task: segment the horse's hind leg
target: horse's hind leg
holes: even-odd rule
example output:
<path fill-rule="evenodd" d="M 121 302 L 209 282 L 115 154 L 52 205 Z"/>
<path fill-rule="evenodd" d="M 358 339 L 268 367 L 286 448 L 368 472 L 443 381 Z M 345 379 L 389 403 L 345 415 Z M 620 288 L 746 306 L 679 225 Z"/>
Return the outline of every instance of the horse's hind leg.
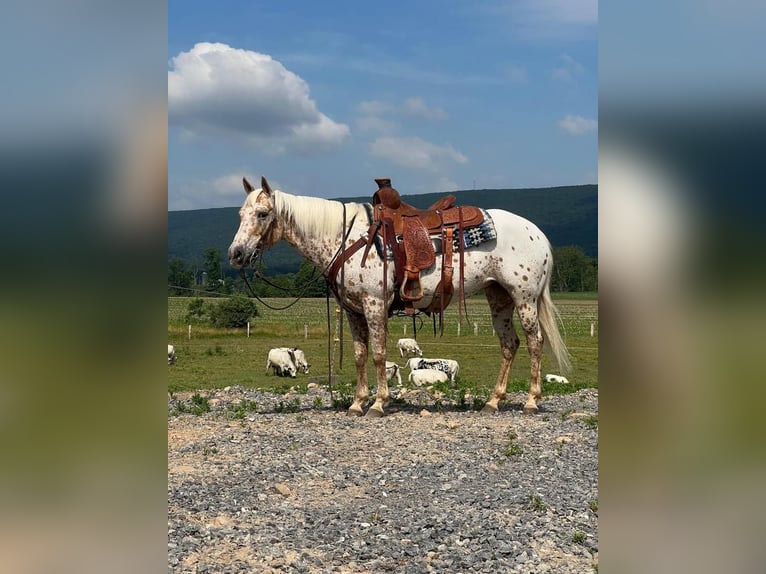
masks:
<path fill-rule="evenodd" d="M 351 312 L 347 312 L 347 315 L 352 336 L 356 371 L 357 373 L 357 386 L 354 401 L 347 411 L 347 415 L 352 416 L 362 416 L 364 407 L 369 399 L 369 392 L 366 367 L 368 349 L 369 331 L 367 322 L 364 316 Z"/>
<path fill-rule="evenodd" d="M 531 414 L 535 414 L 539 411 L 537 401 L 541 400 L 541 366 L 543 350 L 543 337 L 538 318 L 537 306 L 533 303 L 527 302 L 518 305 L 518 309 L 522 327 L 526 336 L 527 347 L 530 355 L 530 390 L 528 399 L 523 408 L 524 413 Z"/>
<path fill-rule="evenodd" d="M 520 342 L 513 323 L 514 303 L 509 293 L 497 283 L 491 283 L 485 289 L 485 294 L 490 307 L 493 325 L 495 331 L 499 339 L 502 357 L 500 369 L 492 396 L 486 404 L 482 412 L 493 413 L 497 411 L 499 401 L 505 399 L 508 378 L 514 358 Z"/>

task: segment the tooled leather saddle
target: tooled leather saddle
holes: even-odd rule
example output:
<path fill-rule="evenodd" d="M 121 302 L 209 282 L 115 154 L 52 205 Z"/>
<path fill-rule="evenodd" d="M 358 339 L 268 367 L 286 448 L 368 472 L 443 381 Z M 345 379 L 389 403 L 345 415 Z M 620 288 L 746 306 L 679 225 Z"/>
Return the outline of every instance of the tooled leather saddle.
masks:
<path fill-rule="evenodd" d="M 396 283 L 399 287 L 398 291 L 406 312 L 410 314 L 414 313 L 413 303 L 424 297 L 419 273 L 434 266 L 436 254 L 432 235 L 441 241 L 443 260 L 441 281 L 436 290 L 434 299 L 429 307 L 429 311 L 443 310 L 449 304 L 454 290 L 452 283 L 452 243 L 455 226 L 459 226 L 461 234 L 463 228 L 478 225 L 483 221 L 483 213 L 477 207 L 459 207 L 454 205 L 455 195 L 445 196 L 426 209 L 419 209 L 404 202 L 396 189 L 391 186 L 391 179 L 379 178 L 375 180 L 379 187 L 373 196 L 374 221 L 382 222 L 377 232 L 393 253 L 395 268 Z"/>
<path fill-rule="evenodd" d="M 460 239 L 457 243 L 460 257 L 459 298 L 463 299 L 463 262 L 464 244 L 462 237 L 464 229 L 479 225 L 485 220 L 480 208 L 469 206 L 455 206 L 455 195 L 448 195 L 440 199 L 426 209 L 420 209 L 404 202 L 389 178 L 377 178 L 378 189 L 373 196 L 373 222 L 366 238 L 361 238 L 330 268 L 328 277 L 333 283 L 339 267 L 358 249 L 366 245 L 361 265 L 365 266 L 368 252 L 376 236 L 380 238 L 384 250 L 389 250 L 393 257 L 397 295 L 392 309 L 403 309 L 412 316 L 415 312 L 414 304 L 424 296 L 419 273 L 431 268 L 436 260 L 434 241 L 441 244 L 441 278 L 430 304 L 424 311 L 429 314 L 438 313 L 442 324 L 443 311 L 449 304 L 454 293 L 452 256 L 453 252 L 453 238 L 456 228 Z M 387 257 L 383 255 L 384 269 L 383 286 L 386 291 L 387 269 Z"/>

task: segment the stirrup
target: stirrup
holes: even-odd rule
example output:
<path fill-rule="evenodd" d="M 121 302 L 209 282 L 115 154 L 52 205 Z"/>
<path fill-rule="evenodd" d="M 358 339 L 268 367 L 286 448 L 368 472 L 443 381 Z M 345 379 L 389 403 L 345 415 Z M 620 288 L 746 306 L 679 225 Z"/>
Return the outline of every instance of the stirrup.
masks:
<path fill-rule="evenodd" d="M 422 285 L 418 277 L 416 281 L 418 291 L 411 295 L 406 293 L 405 288 L 410 280 L 405 272 L 405 276 L 401 286 L 400 287 L 400 296 L 403 301 L 417 301 L 421 299 L 424 295 Z"/>

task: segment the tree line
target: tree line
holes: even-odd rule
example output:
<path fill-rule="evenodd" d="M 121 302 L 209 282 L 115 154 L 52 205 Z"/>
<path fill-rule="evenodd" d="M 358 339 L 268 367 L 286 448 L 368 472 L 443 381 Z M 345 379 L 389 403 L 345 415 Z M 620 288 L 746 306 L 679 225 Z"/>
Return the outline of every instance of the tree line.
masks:
<path fill-rule="evenodd" d="M 224 265 L 221 249 L 211 247 L 205 250 L 201 266 L 195 266 L 178 257 L 171 258 L 168 263 L 168 296 L 210 297 L 223 296 L 227 297 L 236 294 L 251 294 L 240 273 Z M 551 287 L 552 291 L 565 292 L 598 291 L 598 259 L 586 255 L 580 247 L 571 245 L 553 248 L 554 266 Z M 312 263 L 304 259 L 296 273 L 269 275 L 267 270 L 261 269 L 262 274 L 267 277 L 268 283 L 258 280 L 249 279 L 250 286 L 256 295 L 263 297 L 323 297 L 326 293 L 325 281 Z M 252 272 L 248 271 L 250 277 Z"/>

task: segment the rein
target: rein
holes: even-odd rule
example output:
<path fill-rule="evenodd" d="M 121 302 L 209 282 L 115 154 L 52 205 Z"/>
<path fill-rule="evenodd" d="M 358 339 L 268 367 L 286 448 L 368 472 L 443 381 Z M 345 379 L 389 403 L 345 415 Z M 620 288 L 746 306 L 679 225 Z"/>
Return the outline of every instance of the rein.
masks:
<path fill-rule="evenodd" d="M 240 269 L 240 273 L 252 297 L 271 310 L 280 311 L 288 309 L 294 305 L 303 298 L 306 290 L 322 277 L 327 283 L 327 272 L 345 250 L 345 245 L 356 218 L 355 214 L 346 228 L 346 207 L 343 203 L 343 228 L 345 229 L 340 246 L 324 269 L 321 274 L 310 280 L 304 285 L 299 293 L 293 301 L 282 307 L 276 307 L 269 304 L 256 294 L 247 278 L 244 267 Z M 260 280 L 268 285 L 281 290 L 288 291 L 283 287 L 279 286 L 271 282 L 267 279 L 258 271 L 254 270 L 253 274 L 255 278 Z M 257 262 L 257 258 L 253 261 Z"/>
<path fill-rule="evenodd" d="M 343 204 L 343 220 L 342 227 L 344 231 L 340 245 L 328 264 L 320 275 L 309 280 L 303 287 L 296 299 L 282 307 L 272 306 L 255 293 L 247 278 L 244 267 L 240 269 L 241 275 L 251 295 L 264 306 L 272 310 L 280 311 L 288 309 L 302 299 L 305 291 L 321 277 L 325 280 L 326 288 L 327 325 L 328 339 L 327 349 L 328 357 L 328 365 L 331 365 L 331 340 L 330 307 L 329 299 L 330 281 L 327 275 L 329 269 L 334 265 L 340 256 L 341 262 L 345 261 L 345 244 L 350 234 L 356 218 L 356 213 L 347 226 L 346 204 Z M 254 268 L 254 277 L 275 288 L 286 291 L 286 289 L 271 282 Z M 332 381 L 332 373 L 328 368 L 328 385 L 330 394 L 331 404 L 334 404 Z M 340 365 L 342 370 L 343 347 L 342 342 L 342 329 L 343 321 L 341 321 L 341 328 Z M 344 275 L 341 267 L 341 290 L 343 287 Z M 253 262 L 257 261 L 257 257 Z"/>

